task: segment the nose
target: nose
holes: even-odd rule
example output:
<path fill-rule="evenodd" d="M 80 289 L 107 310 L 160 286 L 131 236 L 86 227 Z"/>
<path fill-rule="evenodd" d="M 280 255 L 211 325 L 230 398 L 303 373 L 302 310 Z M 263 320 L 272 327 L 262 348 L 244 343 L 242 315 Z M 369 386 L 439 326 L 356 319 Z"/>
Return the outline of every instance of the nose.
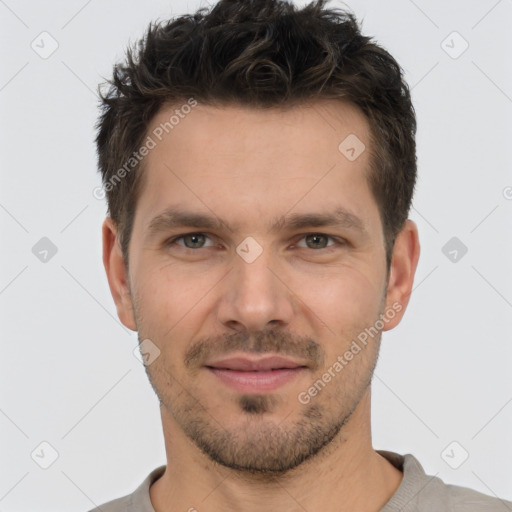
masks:
<path fill-rule="evenodd" d="M 254 261 L 249 262 L 237 255 L 235 256 L 232 269 L 223 281 L 222 296 L 219 302 L 217 314 L 219 321 L 227 327 L 241 331 L 260 331 L 270 327 L 285 327 L 291 323 L 294 311 L 293 293 L 286 283 L 286 277 L 280 272 L 278 263 L 267 247 Z"/>

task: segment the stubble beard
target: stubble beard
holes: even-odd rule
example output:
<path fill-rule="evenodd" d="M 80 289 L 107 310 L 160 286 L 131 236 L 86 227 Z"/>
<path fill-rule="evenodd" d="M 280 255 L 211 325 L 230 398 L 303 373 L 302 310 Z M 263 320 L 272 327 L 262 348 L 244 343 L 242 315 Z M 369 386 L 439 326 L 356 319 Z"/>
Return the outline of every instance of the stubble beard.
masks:
<path fill-rule="evenodd" d="M 234 406 L 242 419 L 235 425 L 227 425 L 221 413 L 212 414 L 198 388 L 185 389 L 172 376 L 163 358 L 158 366 L 154 363 L 146 368 L 146 373 L 161 405 L 192 442 L 214 462 L 233 470 L 270 479 L 289 472 L 315 456 L 330 453 L 327 447 L 345 441 L 340 434 L 343 427 L 349 420 L 371 382 L 373 372 L 377 362 L 379 340 L 375 340 L 375 348 L 367 347 L 367 354 L 359 354 L 360 364 L 349 372 L 352 362 L 337 375 L 332 382 L 307 404 L 301 404 L 295 395 L 286 398 L 278 393 L 256 394 L 238 394 L 234 396 Z M 296 400 L 298 409 L 280 421 L 271 420 L 272 415 L 286 399 Z M 310 382 L 315 382 L 322 374 L 322 369 Z M 233 411 L 231 403 L 226 405 Z"/>

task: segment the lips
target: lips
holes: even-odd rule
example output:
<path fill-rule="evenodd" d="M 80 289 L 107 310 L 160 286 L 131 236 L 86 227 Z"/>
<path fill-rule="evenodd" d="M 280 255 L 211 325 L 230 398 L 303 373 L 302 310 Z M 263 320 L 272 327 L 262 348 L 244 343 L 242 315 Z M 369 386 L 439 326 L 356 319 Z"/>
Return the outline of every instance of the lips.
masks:
<path fill-rule="evenodd" d="M 266 371 L 271 371 L 283 369 L 303 368 L 307 365 L 279 356 L 272 356 L 258 359 L 251 359 L 244 357 L 234 357 L 220 360 L 206 364 L 207 367 L 227 370 L 251 372 Z"/>

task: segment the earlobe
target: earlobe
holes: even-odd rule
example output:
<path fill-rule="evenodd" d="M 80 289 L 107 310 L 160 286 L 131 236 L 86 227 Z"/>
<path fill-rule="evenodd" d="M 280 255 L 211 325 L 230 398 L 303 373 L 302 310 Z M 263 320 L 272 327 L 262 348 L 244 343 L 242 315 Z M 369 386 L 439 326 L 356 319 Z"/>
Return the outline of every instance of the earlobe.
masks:
<path fill-rule="evenodd" d="M 137 330 L 127 277 L 126 266 L 122 253 L 117 232 L 117 228 L 113 220 L 108 216 L 103 223 L 102 230 L 103 254 L 103 262 L 107 276 L 110 290 L 116 306 L 119 319 L 125 326 L 134 331 Z"/>
<path fill-rule="evenodd" d="M 401 320 L 408 304 L 412 289 L 416 270 L 420 253 L 420 248 L 418 232 L 416 225 L 413 221 L 407 220 L 402 229 L 395 239 L 389 276 L 386 300 L 386 310 L 394 310 L 396 314 L 386 324 L 384 330 L 389 330 L 395 327 Z"/>

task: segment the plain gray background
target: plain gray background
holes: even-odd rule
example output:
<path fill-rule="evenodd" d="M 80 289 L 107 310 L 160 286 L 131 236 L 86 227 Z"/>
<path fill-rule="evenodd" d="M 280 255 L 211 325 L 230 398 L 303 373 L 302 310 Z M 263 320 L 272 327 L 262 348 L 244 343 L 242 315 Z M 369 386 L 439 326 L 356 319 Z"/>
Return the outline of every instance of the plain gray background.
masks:
<path fill-rule="evenodd" d="M 2 236 L 0 292 L 2 351 L 0 374 L 0 510 L 80 511 L 133 491 L 151 470 L 166 461 L 158 405 L 140 362 L 133 354 L 138 338 L 119 323 L 101 261 L 101 224 L 107 207 L 91 193 L 100 183 L 93 140 L 97 114 L 96 87 L 123 55 L 126 44 L 139 38 L 151 20 L 194 11 L 207 2 L 82 0 L 40 2 L 0 0 L 0 25 L 3 61 L 0 71 L 1 145 L 0 224 Z M 362 30 L 390 51 L 404 68 L 417 113 L 419 180 L 411 217 L 419 226 L 422 251 L 411 302 L 401 326 L 385 334 L 373 385 L 373 447 L 416 455 L 427 472 L 446 481 L 512 500 L 512 272 L 512 182 L 511 163 L 512 77 L 510 53 L 512 49 L 512 1 L 362 0 L 346 3 L 362 21 Z M 49 239 L 58 252 L 41 255 Z"/>

